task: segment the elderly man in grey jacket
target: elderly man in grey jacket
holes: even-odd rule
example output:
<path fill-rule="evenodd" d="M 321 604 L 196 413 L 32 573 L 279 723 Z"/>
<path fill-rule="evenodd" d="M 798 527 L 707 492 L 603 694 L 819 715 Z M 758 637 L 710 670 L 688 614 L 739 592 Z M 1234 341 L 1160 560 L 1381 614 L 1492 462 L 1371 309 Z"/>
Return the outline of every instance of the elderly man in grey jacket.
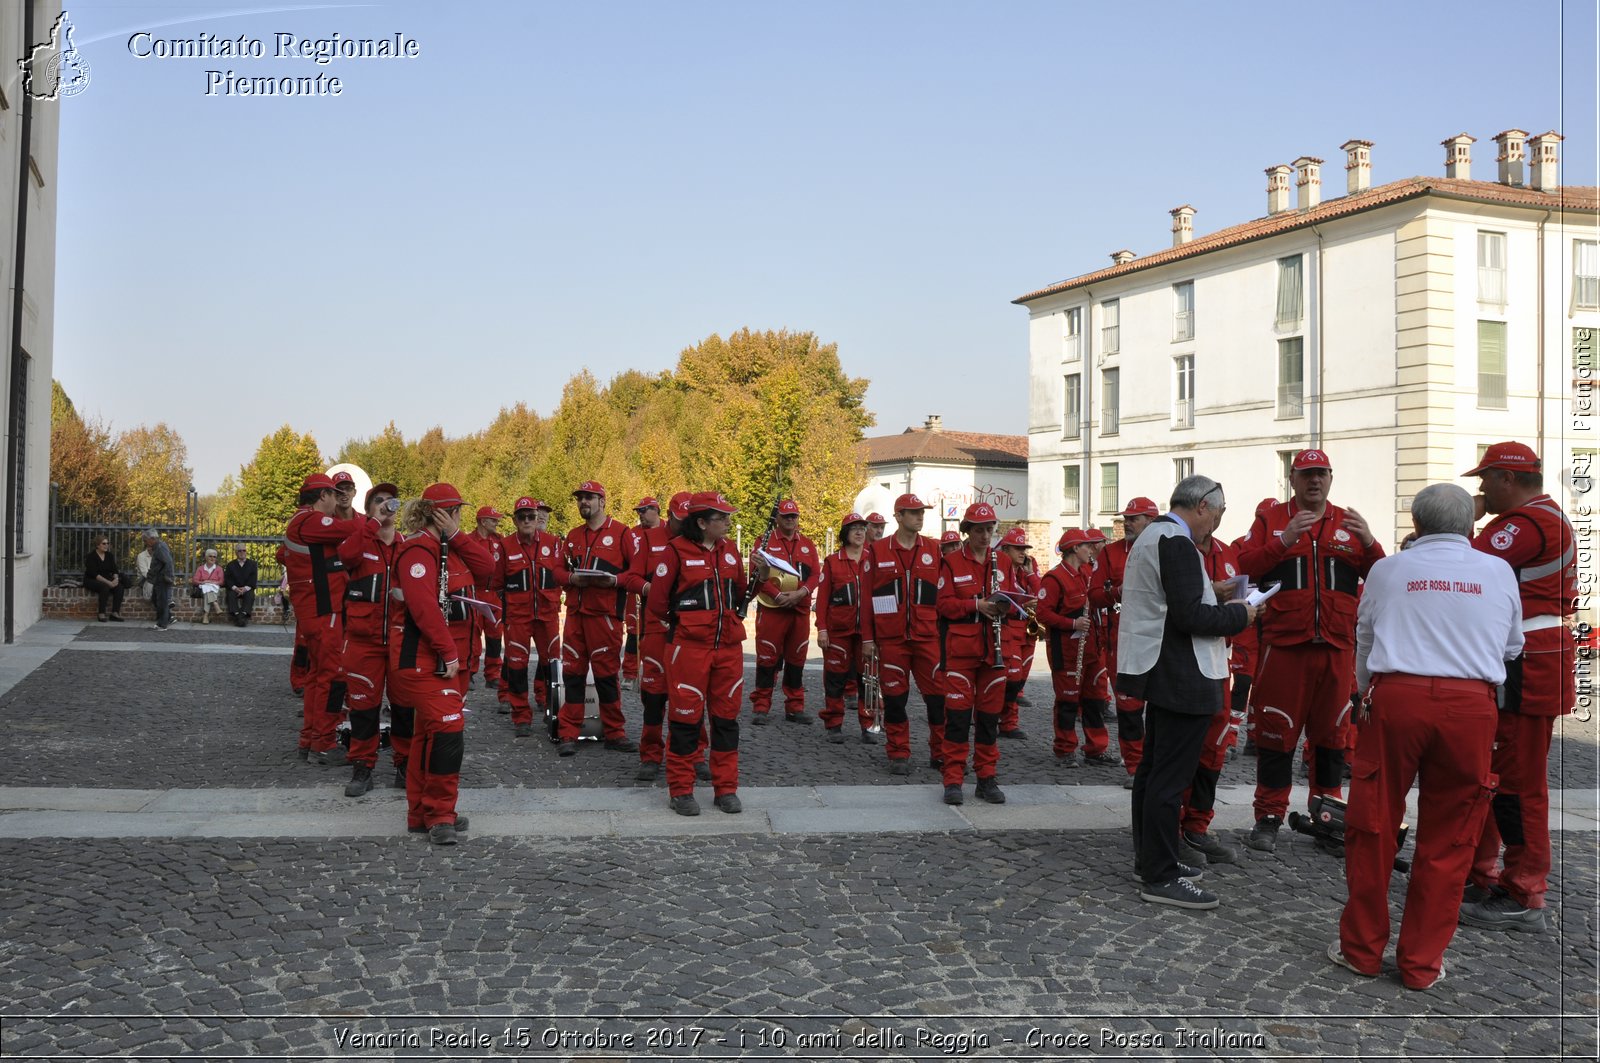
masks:
<path fill-rule="evenodd" d="M 147 528 L 142 535 L 152 559 L 145 579 L 151 584 L 151 598 L 155 616 L 155 630 L 166 631 L 172 622 L 171 600 L 175 576 L 173 559 L 170 550 L 154 528 Z"/>
<path fill-rule="evenodd" d="M 1179 814 L 1183 792 L 1193 778 L 1211 716 L 1222 708 L 1221 682 L 1227 675 L 1226 637 L 1243 631 L 1255 619 L 1255 608 L 1243 602 L 1219 605 L 1196 544 L 1215 531 L 1226 508 L 1221 484 L 1199 474 L 1180 481 L 1170 500 L 1170 512 L 1152 522 L 1141 534 L 1130 552 L 1125 571 L 1117 659 L 1117 691 L 1146 702 L 1144 755 L 1133 781 L 1132 813 L 1136 869 L 1142 881 L 1142 900 L 1192 909 L 1215 908 L 1219 902 L 1214 895 L 1194 885 L 1202 872 L 1178 861 Z"/>

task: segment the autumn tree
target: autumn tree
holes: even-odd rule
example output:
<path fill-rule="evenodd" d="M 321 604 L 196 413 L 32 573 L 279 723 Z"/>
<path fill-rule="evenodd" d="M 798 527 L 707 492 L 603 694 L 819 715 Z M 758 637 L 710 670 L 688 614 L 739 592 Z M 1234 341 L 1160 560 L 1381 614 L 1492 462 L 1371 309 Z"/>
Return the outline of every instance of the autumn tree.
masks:
<path fill-rule="evenodd" d="M 177 514 L 183 512 L 193 478 L 193 469 L 187 465 L 187 448 L 179 433 L 162 421 L 153 426 L 142 425 L 123 431 L 117 438 L 116 449 L 127 466 L 125 493 L 128 505 L 138 512 L 152 516 L 159 514 Z"/>
<path fill-rule="evenodd" d="M 59 381 L 52 381 L 51 437 L 50 442 L 50 481 L 59 487 L 59 497 L 62 502 L 100 513 L 126 507 L 127 464 L 114 445 L 110 428 L 97 419 L 84 421 Z"/>
<path fill-rule="evenodd" d="M 313 435 L 298 433 L 287 424 L 261 441 L 254 458 L 240 470 L 235 512 L 241 520 L 269 525 L 286 522 L 295 510 L 300 487 L 306 476 L 324 471 L 326 466 Z"/>

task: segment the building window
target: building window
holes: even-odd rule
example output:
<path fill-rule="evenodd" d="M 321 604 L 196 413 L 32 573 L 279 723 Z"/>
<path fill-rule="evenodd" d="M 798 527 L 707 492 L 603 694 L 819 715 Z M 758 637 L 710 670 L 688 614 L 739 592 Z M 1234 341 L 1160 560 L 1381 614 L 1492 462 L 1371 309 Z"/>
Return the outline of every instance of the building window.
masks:
<path fill-rule="evenodd" d="M 1120 511 L 1119 496 L 1119 463 L 1105 463 L 1100 466 L 1101 474 L 1101 490 L 1100 511 L 1104 513 L 1116 513 Z"/>
<path fill-rule="evenodd" d="M 1190 457 L 1173 459 L 1174 469 L 1174 486 L 1194 474 L 1194 459 Z"/>
<path fill-rule="evenodd" d="M 1575 382 L 1594 382 L 1596 376 L 1595 329 L 1584 327 L 1578 327 L 1571 330 L 1572 344 L 1572 368 Z"/>
<path fill-rule="evenodd" d="M 1063 515 L 1078 515 L 1081 511 L 1081 471 L 1079 465 L 1066 465 L 1064 469 L 1063 492 Z"/>
<path fill-rule="evenodd" d="M 1575 309 L 1600 309 L 1600 242 L 1579 240 L 1574 242 L 1573 305 Z"/>
<path fill-rule="evenodd" d="M 1502 309 L 1506 306 L 1506 273 L 1505 269 L 1506 237 L 1504 233 L 1479 231 L 1477 235 L 1478 273 L 1478 301 L 1480 305 Z"/>
<path fill-rule="evenodd" d="M 1102 305 L 1102 353 L 1109 355 L 1118 353 L 1120 349 L 1120 300 L 1111 300 Z"/>
<path fill-rule="evenodd" d="M 1081 391 L 1081 375 L 1071 374 L 1064 377 L 1063 408 L 1063 439 L 1076 439 L 1080 437 L 1082 400 Z"/>
<path fill-rule="evenodd" d="M 1120 422 L 1120 370 L 1116 368 L 1102 370 L 1103 390 L 1103 398 L 1101 408 L 1101 435 L 1114 435 L 1119 432 Z"/>
<path fill-rule="evenodd" d="M 1302 417 L 1304 410 L 1304 381 L 1303 338 L 1296 337 L 1278 341 L 1278 387 L 1277 416 L 1281 418 Z"/>
<path fill-rule="evenodd" d="M 1183 355 L 1175 359 L 1173 427 L 1187 428 L 1194 427 L 1194 355 Z"/>
<path fill-rule="evenodd" d="M 1507 405 L 1506 356 L 1506 342 L 1507 326 L 1505 322 L 1479 320 L 1478 325 L 1478 403 L 1479 408 L 1505 409 Z"/>
<path fill-rule="evenodd" d="M 28 394 L 31 358 L 25 351 L 19 351 L 13 365 L 11 396 L 12 400 L 11 415 L 16 434 L 16 460 L 10 471 L 13 509 L 15 516 L 14 553 L 25 554 L 26 506 L 27 426 Z"/>
<path fill-rule="evenodd" d="M 1073 308 L 1066 311 L 1064 317 L 1064 346 L 1063 361 L 1076 361 L 1080 359 L 1082 354 L 1082 308 Z"/>
<path fill-rule="evenodd" d="M 1278 285 L 1276 307 L 1276 326 L 1280 331 L 1298 329 L 1303 317 L 1303 256 L 1295 255 L 1278 260 Z"/>
<path fill-rule="evenodd" d="M 1280 498 L 1289 498 L 1293 491 L 1292 482 L 1292 467 L 1294 458 L 1298 451 L 1294 450 L 1278 451 L 1280 463 L 1280 484 L 1278 493 Z"/>
<path fill-rule="evenodd" d="M 1195 334 L 1194 325 L 1194 285 L 1192 281 L 1174 285 L 1174 342 L 1193 339 Z"/>

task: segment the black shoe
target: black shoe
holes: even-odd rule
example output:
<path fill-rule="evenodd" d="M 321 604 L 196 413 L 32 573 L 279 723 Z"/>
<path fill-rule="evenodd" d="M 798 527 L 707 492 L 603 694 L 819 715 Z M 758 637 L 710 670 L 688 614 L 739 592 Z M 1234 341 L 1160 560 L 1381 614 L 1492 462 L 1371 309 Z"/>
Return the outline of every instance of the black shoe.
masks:
<path fill-rule="evenodd" d="M 1084 758 L 1087 764 L 1112 767 L 1123 767 L 1123 761 L 1119 756 L 1106 752 L 1092 754 L 1086 754 Z"/>
<path fill-rule="evenodd" d="M 1014 740 L 1025 740 L 1029 737 L 1024 730 L 1019 727 L 1008 730 L 1002 730 L 998 732 L 1000 738 Z"/>
<path fill-rule="evenodd" d="M 342 766 L 348 763 L 348 757 L 344 747 L 336 745 L 326 750 L 311 753 L 311 760 L 320 765 L 333 767 Z"/>
<path fill-rule="evenodd" d="M 960 805 L 964 804 L 964 794 L 961 785 L 957 784 L 953 784 L 944 786 L 943 801 L 949 805 Z"/>
<path fill-rule="evenodd" d="M 297 750 L 297 757 L 302 762 L 308 762 L 310 757 L 311 751 L 309 748 L 302 747 Z"/>
<path fill-rule="evenodd" d="M 364 765 L 356 765 L 353 770 L 352 777 L 345 787 L 344 794 L 348 797 L 359 797 L 372 790 L 372 769 Z"/>
<path fill-rule="evenodd" d="M 1463 889 L 1462 904 L 1481 904 L 1497 896 L 1505 896 L 1505 891 L 1498 885 L 1487 888 L 1478 886 L 1469 882 Z"/>
<path fill-rule="evenodd" d="M 1528 932 L 1544 932 L 1547 926 L 1545 908 L 1526 909 L 1507 894 L 1501 894 L 1481 903 L 1465 904 L 1460 908 L 1458 919 L 1461 924 L 1489 929 Z"/>
<path fill-rule="evenodd" d="M 641 762 L 635 774 L 636 781 L 645 782 L 653 782 L 659 777 L 661 770 L 661 764 L 653 762 Z"/>
<path fill-rule="evenodd" d="M 428 830 L 429 840 L 433 845 L 453 845 L 457 843 L 457 830 L 453 824 L 441 823 L 435 825 Z"/>
<path fill-rule="evenodd" d="M 813 718 L 808 714 L 803 711 L 795 713 L 785 713 L 785 718 L 786 722 L 804 725 L 809 725 L 813 722 Z"/>
<path fill-rule="evenodd" d="M 1192 881 L 1200 881 L 1204 876 L 1204 871 L 1202 867 L 1180 861 L 1176 862 L 1176 872 L 1175 877 Z M 1143 872 L 1139 861 L 1135 859 L 1135 875 L 1143 880 Z"/>
<path fill-rule="evenodd" d="M 107 616 L 104 614 L 99 614 L 97 617 L 98 622 L 107 622 Z"/>
<path fill-rule="evenodd" d="M 867 728 L 863 728 L 861 734 L 861 740 L 862 744 L 873 745 L 881 744 L 882 740 L 880 735 L 871 731 Z"/>
<path fill-rule="evenodd" d="M 943 766 L 943 759 L 938 757 L 930 757 L 928 763 L 929 767 L 936 770 L 942 770 Z"/>
<path fill-rule="evenodd" d="M 608 750 L 633 753 L 638 752 L 638 744 L 626 738 L 608 739 L 603 742 L 603 748 Z"/>
<path fill-rule="evenodd" d="M 1179 877 L 1164 883 L 1142 885 L 1140 892 L 1141 899 L 1150 902 L 1197 910 L 1214 909 L 1220 904 L 1217 897 L 1193 884 L 1190 880 Z"/>
<path fill-rule="evenodd" d="M 575 755 L 577 751 L 577 743 L 574 741 L 563 741 L 558 746 L 558 755 L 562 757 L 570 757 Z"/>
<path fill-rule="evenodd" d="M 844 743 L 845 739 L 842 733 L 842 727 L 827 728 L 826 739 L 830 744 L 840 744 Z"/>
<path fill-rule="evenodd" d="M 889 774 L 899 776 L 906 776 L 910 774 L 910 768 L 909 759 L 896 759 L 890 761 L 888 767 Z"/>
<path fill-rule="evenodd" d="M 1083 762 L 1081 754 L 1074 752 L 1063 755 L 1059 755 L 1056 757 L 1058 766 L 1068 769 L 1077 769 L 1082 767 Z"/>
<path fill-rule="evenodd" d="M 528 722 L 520 723 L 514 725 L 514 737 L 518 738 L 531 736 L 532 732 L 532 724 Z"/>
<path fill-rule="evenodd" d="M 500 685 L 498 680 L 486 678 L 484 685 L 486 690 L 498 690 Z"/>
<path fill-rule="evenodd" d="M 757 712 L 752 714 L 751 722 L 753 726 L 767 726 L 770 722 L 770 714 L 765 712 Z"/>
<path fill-rule="evenodd" d="M 297 688 L 292 688 L 292 692 L 293 696 L 298 697 L 302 697 L 304 692 L 304 687 L 299 687 Z"/>
<path fill-rule="evenodd" d="M 717 808 L 726 813 L 735 814 L 742 812 L 742 803 L 736 793 L 730 792 L 717 796 L 714 802 Z"/>
<path fill-rule="evenodd" d="M 407 769 L 405 765 L 396 765 L 394 776 L 392 783 L 392 788 L 403 790 L 406 788 Z"/>
<path fill-rule="evenodd" d="M 991 804 L 1004 804 L 1006 800 L 1005 794 L 1000 788 L 995 777 L 991 776 L 987 778 L 981 778 L 977 781 L 975 792 L 976 796 Z"/>
<path fill-rule="evenodd" d="M 1237 850 L 1209 832 L 1197 834 L 1186 831 L 1181 836 L 1188 847 L 1203 855 L 1209 863 L 1220 864 L 1237 864 L 1240 856 Z"/>
<path fill-rule="evenodd" d="M 697 780 L 707 782 L 711 780 L 711 771 L 708 763 L 704 761 L 696 762 L 695 768 L 695 772 Z"/>
<path fill-rule="evenodd" d="M 698 816 L 700 812 L 700 807 L 694 795 L 690 794 L 671 798 L 670 803 L 671 810 L 682 816 Z"/>
<path fill-rule="evenodd" d="M 497 709 L 497 713 L 501 715 L 510 715 L 512 710 L 510 704 L 503 702 L 499 702 Z"/>
<path fill-rule="evenodd" d="M 1255 850 L 1269 853 L 1275 851 L 1278 833 L 1282 823 L 1281 817 L 1269 816 L 1258 820 L 1246 839 L 1245 844 L 1250 848 Z"/>
<path fill-rule="evenodd" d="M 454 828 L 457 833 L 466 833 L 469 829 L 469 820 L 467 816 L 457 815 L 453 824 Z"/>
<path fill-rule="evenodd" d="M 1019 692 L 1015 703 L 1020 706 L 1031 706 L 1032 704 L 1031 699 L 1024 693 Z"/>
<path fill-rule="evenodd" d="M 1132 790 L 1135 785 L 1135 780 L 1136 776 L 1133 774 L 1129 774 L 1124 777 L 1121 784 L 1125 790 Z"/>
<path fill-rule="evenodd" d="M 124 617 L 114 613 L 109 615 L 109 620 L 112 622 L 125 622 Z"/>

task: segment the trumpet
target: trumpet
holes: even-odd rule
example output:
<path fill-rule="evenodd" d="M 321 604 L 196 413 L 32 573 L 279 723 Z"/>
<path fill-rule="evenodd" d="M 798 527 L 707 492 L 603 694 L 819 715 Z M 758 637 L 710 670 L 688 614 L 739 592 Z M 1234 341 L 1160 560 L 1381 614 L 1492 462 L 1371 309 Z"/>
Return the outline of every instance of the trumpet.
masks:
<path fill-rule="evenodd" d="M 867 733 L 880 736 L 884 735 L 884 712 L 879 671 L 879 659 L 875 649 L 871 654 L 865 656 L 861 677 L 861 690 L 862 702 L 872 722 L 867 729 Z"/>
<path fill-rule="evenodd" d="M 1045 626 L 1037 617 L 1037 601 L 1029 600 L 1025 605 L 1026 618 L 1027 622 L 1026 629 L 1027 635 L 1030 639 L 1039 640 L 1047 636 L 1048 630 Z"/>

